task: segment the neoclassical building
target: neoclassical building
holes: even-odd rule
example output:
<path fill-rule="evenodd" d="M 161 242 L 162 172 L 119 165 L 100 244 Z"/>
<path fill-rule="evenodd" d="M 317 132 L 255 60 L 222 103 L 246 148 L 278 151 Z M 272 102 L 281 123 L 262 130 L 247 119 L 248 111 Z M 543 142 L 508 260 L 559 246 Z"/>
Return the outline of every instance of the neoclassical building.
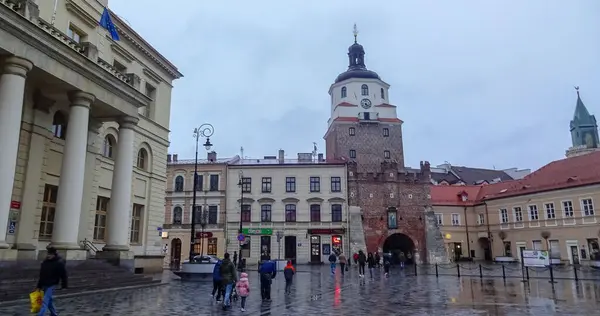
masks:
<path fill-rule="evenodd" d="M 0 124 L 2 128 L 0 166 L 0 262 L 34 259 L 44 254 L 43 250 L 49 244 L 59 249 L 68 260 L 83 259 L 91 256 L 116 258 L 127 261 L 162 256 L 163 250 L 159 230 L 164 221 L 164 200 L 172 81 L 183 76 L 175 67 L 115 14 L 111 14 L 120 39 L 112 39 L 108 31 L 98 25 L 107 0 L 63 0 L 55 8 L 54 1 L 2 0 L 0 6 Z"/>

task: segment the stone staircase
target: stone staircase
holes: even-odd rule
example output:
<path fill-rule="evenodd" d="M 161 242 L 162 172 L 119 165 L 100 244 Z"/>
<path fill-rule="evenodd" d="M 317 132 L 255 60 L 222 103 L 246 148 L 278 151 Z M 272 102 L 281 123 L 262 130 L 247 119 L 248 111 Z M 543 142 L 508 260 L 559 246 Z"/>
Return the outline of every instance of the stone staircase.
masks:
<path fill-rule="evenodd" d="M 361 212 L 361 208 L 356 206 L 349 206 L 349 229 L 350 253 L 347 255 L 351 256 L 361 250 L 365 252 L 366 250 L 366 244 L 363 226 Z"/>
<path fill-rule="evenodd" d="M 96 259 L 89 259 L 77 263 L 67 262 L 68 278 L 68 288 L 57 292 L 57 295 L 78 293 L 98 290 L 137 286 L 148 286 L 161 284 L 161 280 L 154 280 L 152 276 L 136 275 L 124 268 L 112 265 L 102 260 Z M 0 270 L 0 306 L 15 300 L 29 299 L 29 293 L 35 288 L 39 274 L 40 263 L 33 261 L 20 263 L 18 266 L 4 267 Z"/>

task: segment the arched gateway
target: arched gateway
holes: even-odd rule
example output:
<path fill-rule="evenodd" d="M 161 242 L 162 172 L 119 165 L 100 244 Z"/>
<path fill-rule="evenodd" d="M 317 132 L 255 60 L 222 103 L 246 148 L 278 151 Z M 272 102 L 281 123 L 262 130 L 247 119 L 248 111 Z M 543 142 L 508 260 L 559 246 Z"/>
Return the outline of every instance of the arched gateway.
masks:
<path fill-rule="evenodd" d="M 409 264 L 414 262 L 415 248 L 415 244 L 412 239 L 408 236 L 404 234 L 400 233 L 396 233 L 387 237 L 383 245 L 383 254 L 391 254 L 392 258 L 392 263 L 396 264 L 399 263 L 399 255 L 401 252 L 404 253 L 406 259 L 406 263 Z"/>

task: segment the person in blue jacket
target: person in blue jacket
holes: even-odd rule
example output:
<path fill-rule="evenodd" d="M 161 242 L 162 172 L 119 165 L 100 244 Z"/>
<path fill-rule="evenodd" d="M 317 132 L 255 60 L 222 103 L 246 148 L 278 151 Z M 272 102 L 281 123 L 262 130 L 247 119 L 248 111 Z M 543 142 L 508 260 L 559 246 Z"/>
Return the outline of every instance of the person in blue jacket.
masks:
<path fill-rule="evenodd" d="M 272 279 L 277 275 L 277 270 L 275 262 L 270 260 L 266 260 L 261 263 L 259 270 L 260 276 L 261 295 L 263 301 L 271 301 L 271 287 Z"/>
<path fill-rule="evenodd" d="M 221 301 L 221 297 L 225 296 L 224 295 L 224 289 L 222 285 L 222 280 L 220 272 L 220 269 L 222 262 L 220 259 L 215 265 L 215 266 L 213 270 L 213 288 L 211 296 L 216 297 L 217 302 Z"/>

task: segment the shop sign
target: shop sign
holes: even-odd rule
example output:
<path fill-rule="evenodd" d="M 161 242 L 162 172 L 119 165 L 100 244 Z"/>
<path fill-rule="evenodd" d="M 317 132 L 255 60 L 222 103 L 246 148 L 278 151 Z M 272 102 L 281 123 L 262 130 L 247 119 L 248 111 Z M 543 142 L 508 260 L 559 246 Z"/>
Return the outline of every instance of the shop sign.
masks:
<path fill-rule="evenodd" d="M 244 235 L 272 235 L 273 233 L 273 229 L 271 228 L 245 228 L 241 230 Z"/>
<path fill-rule="evenodd" d="M 340 235 L 345 234 L 345 228 L 340 228 L 338 229 L 308 229 L 308 234 L 315 235 Z"/>
<path fill-rule="evenodd" d="M 213 237 L 213 233 L 211 232 L 197 232 L 196 234 L 196 238 L 211 238 Z"/>

